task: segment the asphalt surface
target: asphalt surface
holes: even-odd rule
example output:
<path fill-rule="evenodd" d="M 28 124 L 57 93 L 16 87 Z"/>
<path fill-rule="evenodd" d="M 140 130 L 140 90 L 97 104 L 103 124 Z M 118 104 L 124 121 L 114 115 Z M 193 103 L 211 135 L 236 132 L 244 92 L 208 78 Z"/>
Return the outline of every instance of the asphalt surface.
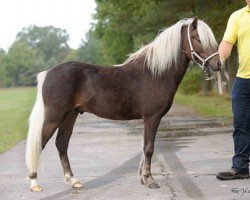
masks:
<path fill-rule="evenodd" d="M 250 199 L 250 180 L 218 181 L 215 177 L 216 173 L 230 168 L 233 151 L 232 136 L 232 128 L 227 119 L 215 118 L 204 118 L 181 106 L 174 104 L 170 112 L 162 119 L 156 139 L 155 150 L 152 162 L 152 174 L 160 186 L 160 189 L 150 189 L 140 184 L 137 177 L 137 172 L 141 156 L 141 147 L 143 128 L 142 121 L 111 121 L 86 114 L 78 117 L 69 146 L 69 155 L 71 166 L 76 178 L 84 182 L 84 189 L 73 189 L 64 182 L 62 169 L 54 143 L 55 137 L 51 139 L 42 154 L 41 164 L 38 174 L 38 180 L 44 191 L 36 193 L 29 191 L 29 182 L 26 177 L 26 171 L 24 158 L 25 154 L 25 140 L 13 148 L 0 156 L 0 199 L 6 200 L 13 199 L 55 199 L 99 199 L 116 200 L 120 199 L 131 200 L 161 200 L 169 199 L 173 200 L 204 199 L 226 199 Z"/>

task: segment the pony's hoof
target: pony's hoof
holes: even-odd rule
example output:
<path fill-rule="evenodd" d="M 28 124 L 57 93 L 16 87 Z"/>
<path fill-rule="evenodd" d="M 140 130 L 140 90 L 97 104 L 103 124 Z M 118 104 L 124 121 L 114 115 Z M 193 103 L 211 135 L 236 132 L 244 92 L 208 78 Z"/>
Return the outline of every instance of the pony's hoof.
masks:
<path fill-rule="evenodd" d="M 142 178 L 139 179 L 139 180 L 142 185 L 144 185 L 144 182 Z"/>
<path fill-rule="evenodd" d="M 83 184 L 77 179 L 68 174 L 65 174 L 65 180 L 67 183 L 71 183 L 69 184 L 74 188 L 82 188 L 83 186 Z"/>
<path fill-rule="evenodd" d="M 139 178 L 140 183 L 143 185 L 147 185 L 148 182 L 145 178 L 144 180 L 141 176 L 141 178 Z"/>
<path fill-rule="evenodd" d="M 30 189 L 31 191 L 38 192 L 42 191 L 42 189 L 40 185 L 33 185 L 35 186 L 31 186 Z"/>
<path fill-rule="evenodd" d="M 151 182 L 153 183 L 148 184 L 148 188 L 152 189 L 156 189 L 161 187 L 155 182 Z"/>
<path fill-rule="evenodd" d="M 79 181 L 77 182 L 76 182 L 71 186 L 74 188 L 82 188 L 83 186 L 83 184 Z"/>

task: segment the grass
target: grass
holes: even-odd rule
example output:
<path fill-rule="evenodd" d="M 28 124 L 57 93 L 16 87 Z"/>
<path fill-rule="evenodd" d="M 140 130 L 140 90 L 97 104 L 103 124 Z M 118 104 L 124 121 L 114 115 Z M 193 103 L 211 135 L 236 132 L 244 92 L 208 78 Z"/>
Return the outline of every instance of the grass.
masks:
<path fill-rule="evenodd" d="M 0 89 L 0 154 L 12 147 L 25 138 L 27 134 L 28 122 L 28 117 L 32 108 L 36 94 L 35 88 L 13 88 L 9 89 Z"/>
<path fill-rule="evenodd" d="M 231 100 L 229 97 L 223 96 L 213 96 L 193 95 L 184 95 L 180 93 L 177 93 L 175 98 L 175 102 L 179 103 L 182 105 L 187 106 L 191 108 L 196 112 L 202 115 L 212 117 L 226 117 L 230 118 L 232 117 L 231 104 Z"/>

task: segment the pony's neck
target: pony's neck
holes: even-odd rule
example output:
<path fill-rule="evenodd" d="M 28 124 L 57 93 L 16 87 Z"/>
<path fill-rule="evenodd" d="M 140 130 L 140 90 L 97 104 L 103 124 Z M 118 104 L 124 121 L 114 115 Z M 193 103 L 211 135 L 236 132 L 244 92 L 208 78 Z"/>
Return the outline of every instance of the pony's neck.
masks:
<path fill-rule="evenodd" d="M 182 53 L 180 54 L 178 60 L 179 62 L 175 65 L 177 66 L 172 67 L 171 71 L 172 70 L 174 71 L 173 76 L 175 77 L 176 81 L 178 84 L 179 85 L 185 74 L 189 65 L 190 61 L 190 59 L 186 56 L 184 52 L 180 52 Z"/>
<path fill-rule="evenodd" d="M 178 63 L 176 63 L 174 67 L 173 65 L 169 70 L 164 73 L 163 77 L 165 81 L 164 82 L 167 86 L 171 85 L 171 88 L 167 88 L 168 90 L 172 90 L 173 94 L 174 93 L 177 91 L 178 87 L 180 84 L 186 72 L 190 62 L 190 59 L 184 54 L 186 53 L 181 52 L 178 58 Z"/>

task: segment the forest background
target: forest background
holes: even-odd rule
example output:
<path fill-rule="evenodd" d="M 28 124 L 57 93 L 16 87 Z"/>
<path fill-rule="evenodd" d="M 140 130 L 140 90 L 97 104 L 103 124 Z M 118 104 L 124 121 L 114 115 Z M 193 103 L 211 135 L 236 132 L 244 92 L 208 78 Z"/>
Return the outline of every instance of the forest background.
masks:
<path fill-rule="evenodd" d="M 184 18 L 193 17 L 197 17 L 207 22 L 213 31 L 218 42 L 222 39 L 230 14 L 246 5 L 245 1 L 233 0 L 176 0 L 172 1 L 160 0 L 96 0 L 96 12 L 93 16 L 93 23 L 86 36 L 86 39 L 82 41 L 78 49 L 73 49 L 68 45 L 69 35 L 66 30 L 54 26 L 41 27 L 34 25 L 23 28 L 17 35 L 15 40 L 8 50 L 0 49 L 0 87 L 35 86 L 35 74 L 43 70 L 48 69 L 60 63 L 71 60 L 106 66 L 122 63 L 126 59 L 128 54 L 133 52 L 154 39 L 158 33 L 171 25 Z M 191 64 L 180 89 L 185 93 L 193 93 L 202 92 L 209 95 L 215 88 L 215 82 L 205 82 L 201 70 L 195 64 Z M 238 61 L 237 58 L 237 52 L 234 48 L 233 54 L 226 64 L 226 68 L 229 73 L 231 80 L 225 91 L 229 92 L 237 70 Z"/>

